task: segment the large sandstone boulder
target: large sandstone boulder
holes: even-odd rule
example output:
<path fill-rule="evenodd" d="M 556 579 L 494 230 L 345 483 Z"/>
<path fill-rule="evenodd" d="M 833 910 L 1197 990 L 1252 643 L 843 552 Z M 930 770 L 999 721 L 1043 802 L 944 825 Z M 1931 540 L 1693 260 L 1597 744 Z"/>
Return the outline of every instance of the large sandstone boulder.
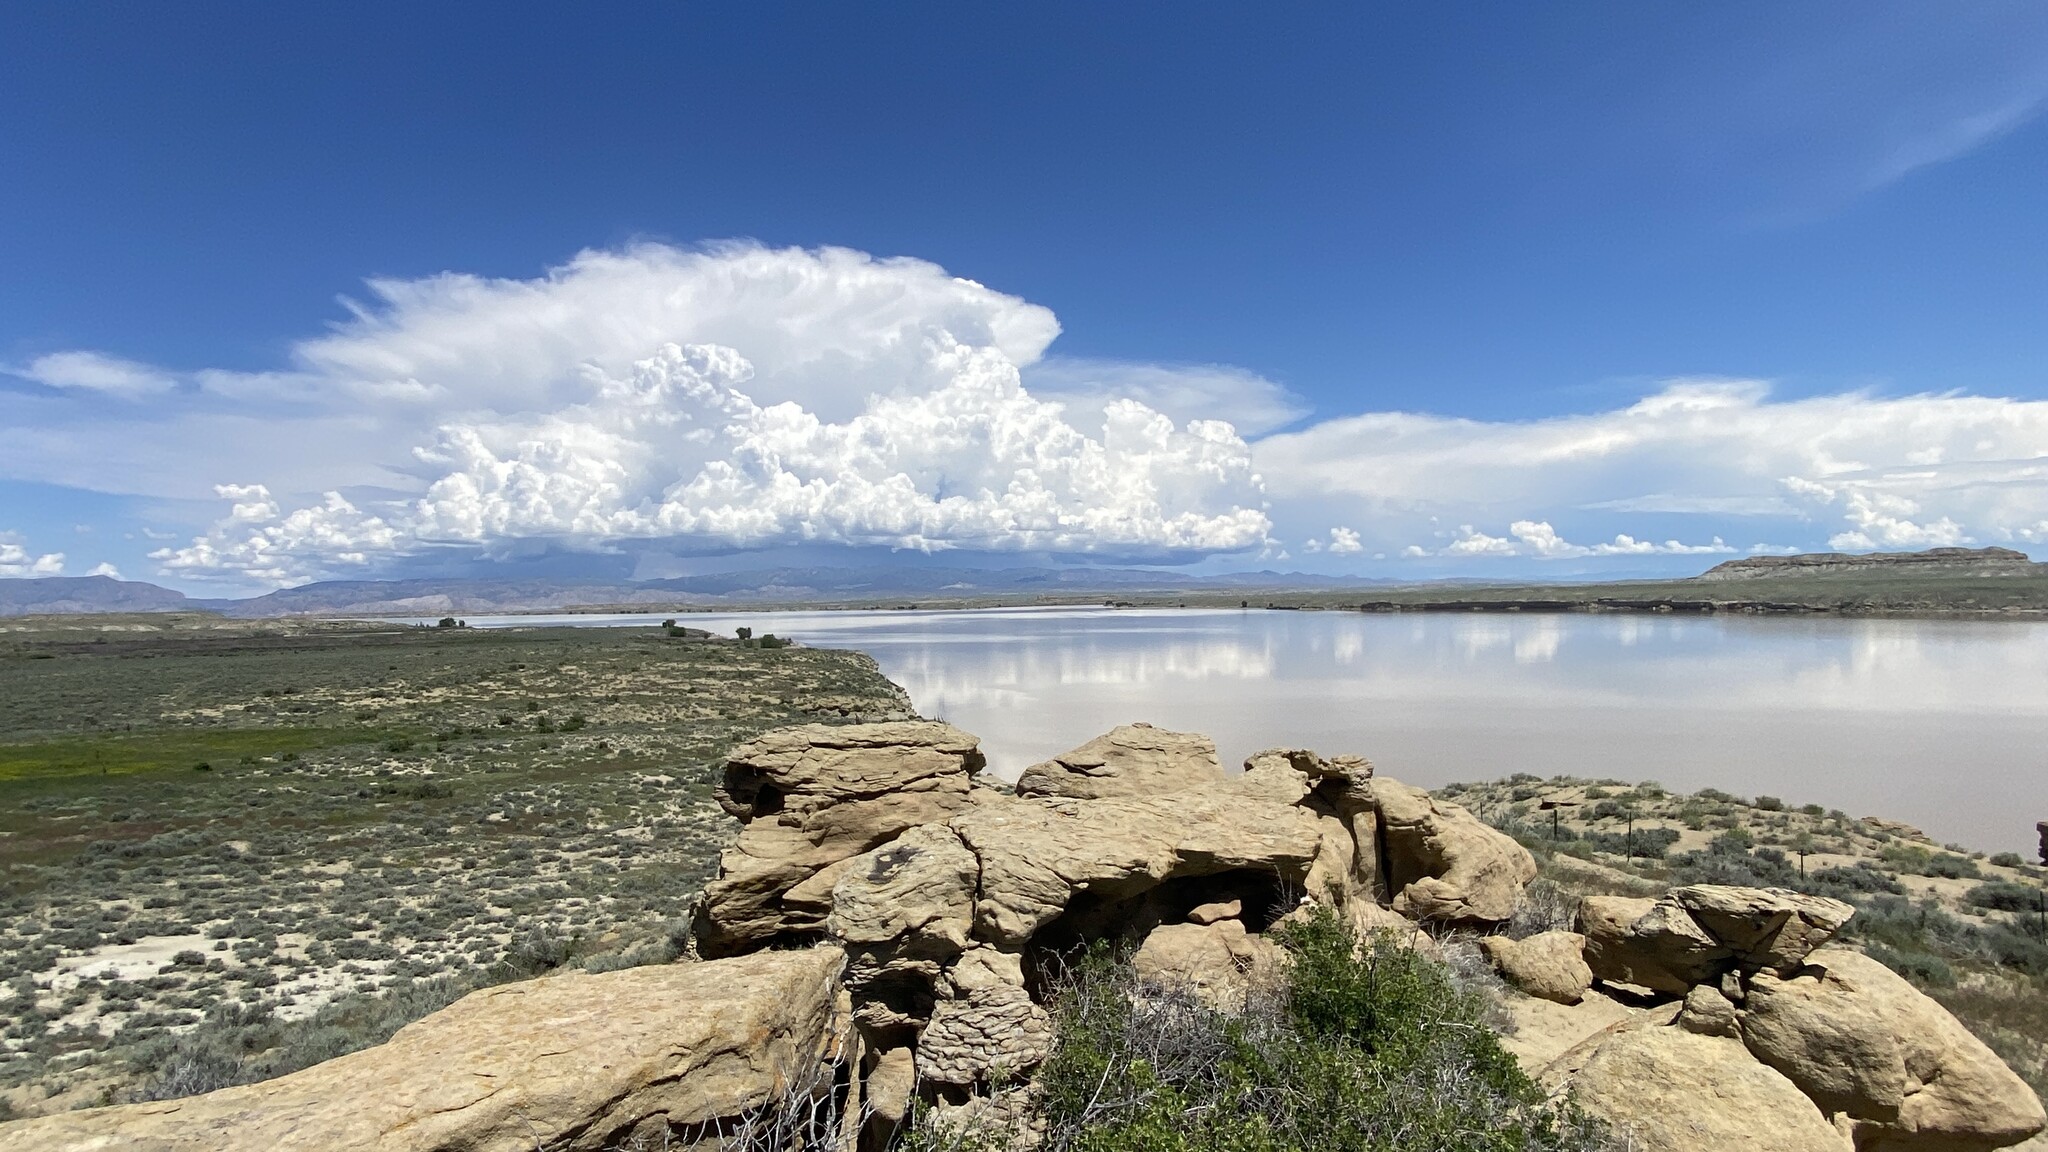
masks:
<path fill-rule="evenodd" d="M 1568 1005 L 1580 1003 L 1591 984 L 1593 975 L 1584 958 L 1584 938 L 1576 932 L 1551 931 L 1516 940 L 1503 936 L 1482 937 L 1479 942 L 1483 953 L 1509 984 L 1527 995 Z"/>
<path fill-rule="evenodd" d="M 1610 982 L 1632 984 L 1667 994 L 1684 995 L 1696 984 L 1715 983 L 1728 971 L 1787 971 L 1797 967 L 1809 952 L 1832 937 L 1853 914 L 1853 907 L 1839 901 L 1782 890 L 1706 885 L 1679 888 L 1656 900 L 1598 895 L 1582 900 L 1579 913 L 1580 929 L 1586 938 L 1586 956 L 1595 976 Z"/>
<path fill-rule="evenodd" d="M 1454 923 L 1501 923 L 1511 918 L 1522 888 L 1538 874 L 1530 853 L 1510 837 L 1489 826 L 1458 805 L 1437 801 L 1424 790 L 1381 778 L 1362 785 L 1377 813 L 1380 849 L 1388 869 L 1386 880 L 1395 910 L 1415 920 Z"/>
<path fill-rule="evenodd" d="M 1321 847 L 1323 831 L 1316 815 L 1308 809 L 1252 799 L 1220 787 L 1158 798 L 1075 801 L 1025 799 L 983 804 L 955 818 L 950 825 L 981 863 L 976 936 L 1006 946 L 1021 947 L 1085 893 L 1095 902 L 1134 896 L 1173 878 L 1209 876 L 1234 870 L 1258 871 L 1299 884 Z"/>
<path fill-rule="evenodd" d="M 837 1035 L 838 948 L 825 946 L 710 963 L 649 966 L 596 975 L 573 973 L 481 990 L 399 1031 L 389 1042 L 274 1080 L 188 1098 L 67 1113 L 0 1126 L 0 1145 L 12 1152 L 519 1152 L 605 1148 L 625 1139 L 699 1131 L 777 1099 L 791 1079 L 816 1066 Z"/>
<path fill-rule="evenodd" d="M 1584 942 L 1584 955 L 1594 977 L 1612 983 L 1633 985 L 1682 997 L 1695 985 L 1715 981 L 1732 963 L 1733 952 L 1699 925 L 1675 900 L 1591 895 L 1581 901 L 1578 919 Z"/>
<path fill-rule="evenodd" d="M 1674 1025 L 1647 1026 L 1638 1021 L 1598 1035 L 1560 1058 L 1545 1078 L 1569 1087 L 1582 1107 L 1609 1122 L 1636 1152 L 1718 1152 L 1742 1149 L 1768 1149 L 1772 1152 L 1852 1152 L 1849 1142 L 1791 1080 L 1754 1059 L 1739 1040 L 1700 1034 Z"/>
<path fill-rule="evenodd" d="M 1786 970 L 1797 967 L 1809 953 L 1832 938 L 1852 916 L 1855 908 L 1842 901 L 1784 890 L 1708 885 L 1694 885 L 1673 890 L 1670 895 L 1695 923 L 1732 951 L 1738 964 L 1746 970 Z"/>
<path fill-rule="evenodd" d="M 845 981 L 854 994 L 856 1019 L 872 1034 L 921 1025 L 928 1019 L 938 982 L 947 966 L 970 947 L 980 866 L 975 857 L 947 825 L 931 824 L 911 829 L 893 841 L 854 858 L 838 871 L 826 925 L 829 935 L 846 946 L 850 957 Z"/>
<path fill-rule="evenodd" d="M 2017 1075 L 1938 1004 L 1874 959 L 1845 949 L 1822 949 L 1811 954 L 1797 975 L 1782 978 L 1766 972 L 1750 977 L 1741 1025 L 1742 1039 L 1759 1059 L 1784 1073 L 1827 1111 L 1844 1113 L 1858 1121 L 1858 1147 L 1873 1152 L 1973 1152 L 2014 1144 L 2042 1130 L 2045 1121 L 2041 1102 Z"/>
<path fill-rule="evenodd" d="M 709 957 L 734 955 L 776 943 L 820 938 L 832 903 L 831 894 L 846 861 L 919 825 L 942 821 L 969 806 L 972 777 L 985 765 L 975 737 L 946 724 L 927 721 L 835 726 L 816 724 L 773 730 L 732 750 L 717 799 L 744 824 L 737 843 L 722 854 L 720 876 L 706 886 L 695 927 L 699 953 Z"/>
<path fill-rule="evenodd" d="M 1166 731 L 1141 722 L 1118 727 L 1050 760 L 1026 768 L 1017 781 L 1016 794 L 1090 800 L 1111 797 L 1148 797 L 1219 783 L 1224 777 L 1214 741 L 1204 735 Z"/>

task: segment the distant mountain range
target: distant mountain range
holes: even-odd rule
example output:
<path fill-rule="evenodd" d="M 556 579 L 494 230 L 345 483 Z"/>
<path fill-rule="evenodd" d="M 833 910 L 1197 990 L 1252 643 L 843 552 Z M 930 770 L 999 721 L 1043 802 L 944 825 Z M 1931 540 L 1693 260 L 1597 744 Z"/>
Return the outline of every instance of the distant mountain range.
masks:
<path fill-rule="evenodd" d="M 1402 582 L 1263 571 L 1202 577 L 1144 569 L 867 567 L 783 567 L 632 582 L 526 579 L 422 579 L 318 582 L 244 599 L 198 599 L 148 583 L 100 576 L 0 580 L 0 615 L 205 611 L 246 618 L 310 615 L 399 616 L 475 615 L 616 607 L 648 610 L 755 606 L 760 604 L 895 605 L 917 600 L 944 601 L 1203 592 L 1336 590 L 1390 586 Z M 1717 582 L 1762 578 L 1859 576 L 1891 574 L 1935 577 L 2048 576 L 2048 564 L 2035 564 L 2023 553 L 2003 548 L 1939 548 L 1920 552 L 1753 557 L 1726 562 L 1693 579 Z"/>
<path fill-rule="evenodd" d="M 404 615 L 487 614 L 602 607 L 643 608 L 742 606 L 764 603 L 894 603 L 917 597 L 951 600 L 984 597 L 1196 590 L 1342 588 L 1386 582 L 1265 571 L 1204 577 L 1139 569 L 873 567 L 787 567 L 630 582 L 559 580 L 437 579 L 318 582 L 244 599 L 194 598 L 147 583 L 96 576 L 0 580 L 0 616 L 71 613 L 206 611 L 247 618 L 304 615 Z"/>

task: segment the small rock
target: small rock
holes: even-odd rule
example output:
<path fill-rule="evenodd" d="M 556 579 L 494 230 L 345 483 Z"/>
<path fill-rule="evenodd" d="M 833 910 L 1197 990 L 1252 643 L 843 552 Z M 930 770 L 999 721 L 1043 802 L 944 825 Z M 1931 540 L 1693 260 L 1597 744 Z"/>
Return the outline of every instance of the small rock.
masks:
<path fill-rule="evenodd" d="M 1209 903 L 1197 906 L 1188 913 L 1187 919 L 1192 923 L 1199 925 L 1209 925 L 1221 920 L 1238 919 L 1242 914 L 1243 908 L 1242 901 L 1237 898 L 1228 901 Z"/>
<path fill-rule="evenodd" d="M 1740 1029 L 1735 1005 L 1717 989 L 1706 985 L 1696 986 L 1687 996 L 1677 1020 L 1677 1025 L 1689 1031 L 1702 1035 L 1740 1038 Z"/>
<path fill-rule="evenodd" d="M 1574 932 L 1549 931 L 1517 941 L 1504 936 L 1483 937 L 1479 941 L 1482 951 L 1507 982 L 1525 994 L 1565 1005 L 1577 1004 L 1582 1000 L 1594 977 L 1584 958 L 1584 937 Z"/>

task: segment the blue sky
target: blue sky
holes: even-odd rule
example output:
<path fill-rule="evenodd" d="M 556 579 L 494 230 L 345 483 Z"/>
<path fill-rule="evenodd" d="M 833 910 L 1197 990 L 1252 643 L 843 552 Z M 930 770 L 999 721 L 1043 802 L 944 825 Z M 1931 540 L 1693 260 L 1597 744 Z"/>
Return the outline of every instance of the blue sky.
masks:
<path fill-rule="evenodd" d="M 1747 551 L 1997 544 L 2048 552 L 2048 7 L 2032 4 L 1165 6 L 771 6 L 16 5 L 0 25 L 0 575 L 96 568 L 208 592 L 411 571 L 670 573 L 717 565 L 928 555 L 967 563 L 1134 562 L 1407 575 L 1580 576 L 1689 570 Z"/>

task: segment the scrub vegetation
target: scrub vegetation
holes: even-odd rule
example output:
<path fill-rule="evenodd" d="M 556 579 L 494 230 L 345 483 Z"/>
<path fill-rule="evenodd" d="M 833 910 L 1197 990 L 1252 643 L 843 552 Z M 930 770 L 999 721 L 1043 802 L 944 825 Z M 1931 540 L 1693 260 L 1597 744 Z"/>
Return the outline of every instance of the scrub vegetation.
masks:
<path fill-rule="evenodd" d="M 674 958 L 686 941 L 690 905 L 734 829 L 712 801 L 713 770 L 732 744 L 777 725 L 907 717 L 910 703 L 862 654 L 741 644 L 691 629 L 484 629 L 264 622 L 159 615 L 9 621 L 0 632 L 0 1002 L 0 1116 L 182 1094 L 276 1075 L 373 1043 L 473 987 L 571 965 L 600 970 Z"/>
<path fill-rule="evenodd" d="M 1877 818 L 1856 818 L 1815 805 L 1794 806 L 1777 797 L 1742 798 L 1714 789 L 1678 796 L 1655 784 L 1559 777 L 1547 780 L 1524 774 L 1497 783 L 1447 786 L 1438 793 L 1467 806 L 1529 847 L 1542 864 L 1543 876 L 1530 890 L 1528 930 L 1567 926 L 1577 893 L 1649 894 L 1675 885 L 1708 883 L 1784 888 L 1841 899 L 1858 909 L 1841 938 L 1902 974 L 1949 1009 L 2043 1096 L 2048 1096 L 2048 872 L 2011 852 L 1993 856 L 1931 841 L 1914 827 Z"/>
<path fill-rule="evenodd" d="M 1319 909 L 1311 918 L 1275 931 L 1291 962 L 1252 990 L 1241 1012 L 1221 1013 L 1186 989 L 1145 984 L 1125 959 L 1100 942 L 1055 977 L 1052 1004 L 1058 1038 L 1053 1054 L 1031 1079 L 1027 1123 L 1048 1152 L 1585 1152 L 1612 1147 L 1604 1126 L 1545 1094 L 1502 1048 L 1488 1024 L 1491 990 L 1388 936 L 1362 939 L 1330 909 Z M 905 1146 L 913 1152 L 1011 1147 L 1008 1130 L 985 1121 L 966 1125 L 926 1117 L 913 1127 Z"/>

